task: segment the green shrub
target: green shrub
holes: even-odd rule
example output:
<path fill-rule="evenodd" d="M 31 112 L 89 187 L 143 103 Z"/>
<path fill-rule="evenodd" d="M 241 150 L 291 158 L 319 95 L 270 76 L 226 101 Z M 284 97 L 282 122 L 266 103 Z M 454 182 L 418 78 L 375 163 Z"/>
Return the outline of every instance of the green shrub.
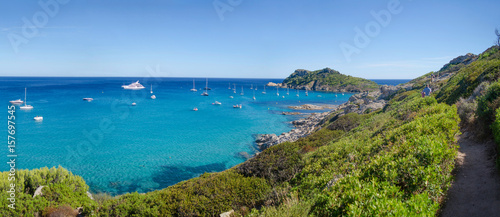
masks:
<path fill-rule="evenodd" d="M 282 182 L 286 182 L 290 180 L 302 169 L 303 165 L 302 157 L 299 152 L 300 148 L 297 143 L 292 143 L 287 142 L 270 147 L 255 157 L 245 162 L 236 168 L 238 172 L 248 177 L 259 177 L 264 178 L 272 183 Z"/>
<path fill-rule="evenodd" d="M 345 132 L 347 132 L 358 126 L 361 123 L 363 116 L 356 113 L 350 113 L 345 115 L 344 115 L 339 118 L 335 121 L 326 127 L 330 130 L 341 130 Z"/>
<path fill-rule="evenodd" d="M 431 97 L 405 97 L 402 102 L 392 102 L 399 105 L 389 112 L 375 115 L 367 119 L 348 135 L 307 155 L 305 167 L 295 180 L 299 185 L 304 197 L 310 197 L 314 202 L 311 213 L 318 216 L 340 216 L 344 215 L 365 216 L 384 216 L 388 215 L 405 216 L 419 215 L 426 216 L 435 215 L 439 207 L 439 203 L 450 184 L 452 171 L 456 154 L 455 136 L 459 131 L 458 124 L 460 120 L 456 112 L 456 107 L 439 104 Z M 390 117 L 402 114 L 406 115 L 412 113 L 411 118 L 395 119 Z"/>
<path fill-rule="evenodd" d="M 495 110 L 497 110 L 500 106 L 500 82 L 496 82 L 492 84 L 491 84 L 488 88 L 485 95 L 478 98 L 477 112 L 478 118 L 480 123 L 482 123 L 485 129 L 488 129 L 495 119 Z"/>
<path fill-rule="evenodd" d="M 229 170 L 218 173 L 207 173 L 197 178 L 188 180 L 158 191 L 150 192 L 146 194 L 130 193 L 105 202 L 99 211 L 99 216 L 215 216 L 232 209 L 237 209 L 241 207 L 253 208 L 263 204 L 271 189 L 266 180 L 254 177 L 246 177 L 237 173 L 232 169 Z"/>
<path fill-rule="evenodd" d="M 456 103 L 457 109 L 458 114 L 461 120 L 461 126 L 464 128 L 468 129 L 472 129 L 476 122 L 475 116 L 476 116 L 477 105 L 476 101 L 474 101 L 470 102 L 462 98 L 460 98 L 460 100 Z"/>
<path fill-rule="evenodd" d="M 493 123 L 491 128 L 492 128 L 493 133 L 496 144 L 500 146 L 500 108 L 496 110 L 496 115 L 494 123 Z"/>
<path fill-rule="evenodd" d="M 50 211 L 56 211 L 60 207 L 64 207 L 60 209 L 68 210 L 68 206 L 75 210 L 78 207 L 83 207 L 83 214 L 86 215 L 97 209 L 97 204 L 88 197 L 86 193 L 89 189 L 82 177 L 74 175 L 62 167 L 48 169 L 46 166 L 45 168 L 29 170 L 20 170 L 16 171 L 15 179 L 16 191 L 16 210 L 7 207 L 8 203 L 2 202 L 2 207 L 0 210 L 0 216 L 19 216 L 42 215 Z M 9 189 L 8 172 L 2 172 L 0 175 L 0 191 L 5 192 Z M 41 186 L 45 186 L 42 190 L 42 195 L 33 198 L 34 191 Z M 7 202 L 8 194 L 1 194 L 0 200 Z"/>

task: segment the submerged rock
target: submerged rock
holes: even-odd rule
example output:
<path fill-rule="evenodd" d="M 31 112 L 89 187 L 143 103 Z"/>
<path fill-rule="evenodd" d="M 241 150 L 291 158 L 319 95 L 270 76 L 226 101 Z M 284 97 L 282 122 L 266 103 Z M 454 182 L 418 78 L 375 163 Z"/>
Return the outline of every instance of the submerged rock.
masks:
<path fill-rule="evenodd" d="M 282 112 L 282 115 L 300 115 L 303 113 L 297 112 Z"/>
<path fill-rule="evenodd" d="M 238 157 L 242 158 L 246 160 L 246 159 L 250 159 L 251 157 L 251 155 L 244 151 L 238 153 Z"/>

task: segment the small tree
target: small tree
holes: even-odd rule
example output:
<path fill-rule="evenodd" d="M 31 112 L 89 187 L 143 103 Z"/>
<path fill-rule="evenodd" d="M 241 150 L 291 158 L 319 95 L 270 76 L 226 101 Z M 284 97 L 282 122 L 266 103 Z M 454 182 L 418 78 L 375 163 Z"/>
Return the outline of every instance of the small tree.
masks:
<path fill-rule="evenodd" d="M 497 35 L 496 46 L 499 46 L 500 48 L 500 32 L 497 27 L 495 30 L 496 37 Z"/>

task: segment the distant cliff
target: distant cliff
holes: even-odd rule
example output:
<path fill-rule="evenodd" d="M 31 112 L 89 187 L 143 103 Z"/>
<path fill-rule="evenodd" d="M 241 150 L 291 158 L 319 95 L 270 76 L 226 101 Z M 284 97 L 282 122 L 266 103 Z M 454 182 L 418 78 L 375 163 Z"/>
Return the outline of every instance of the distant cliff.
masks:
<path fill-rule="evenodd" d="M 287 78 L 283 81 L 282 86 L 287 86 L 294 89 L 304 89 L 322 91 L 345 92 L 358 92 L 376 90 L 378 89 L 378 85 L 374 82 L 366 79 L 344 75 L 337 71 L 328 68 L 320 70 L 312 71 L 301 69 L 296 70 Z"/>

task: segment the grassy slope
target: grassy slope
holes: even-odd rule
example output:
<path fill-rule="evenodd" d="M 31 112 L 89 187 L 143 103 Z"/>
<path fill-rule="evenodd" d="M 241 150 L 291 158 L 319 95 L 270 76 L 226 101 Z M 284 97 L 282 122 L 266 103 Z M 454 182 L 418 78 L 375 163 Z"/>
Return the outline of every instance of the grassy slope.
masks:
<path fill-rule="evenodd" d="M 337 71 L 326 68 L 322 70 L 310 71 L 302 76 L 298 76 L 295 72 L 283 81 L 283 83 L 295 87 L 299 85 L 306 85 L 314 81 L 318 81 L 318 83 L 331 86 L 334 89 L 340 89 L 350 87 L 358 89 L 361 91 L 371 90 L 375 90 L 379 87 L 375 82 L 365 79 L 341 74 Z"/>
<path fill-rule="evenodd" d="M 455 75 L 451 77 L 437 94 L 436 98 L 437 98 L 439 102 L 444 102 L 448 104 L 453 104 L 457 102 L 460 97 L 466 98 L 472 95 L 473 92 L 480 83 L 485 82 L 492 82 L 497 80 L 500 76 L 500 53 L 497 47 L 492 47 L 481 54 L 478 60 L 466 66 L 460 67 Z"/>

